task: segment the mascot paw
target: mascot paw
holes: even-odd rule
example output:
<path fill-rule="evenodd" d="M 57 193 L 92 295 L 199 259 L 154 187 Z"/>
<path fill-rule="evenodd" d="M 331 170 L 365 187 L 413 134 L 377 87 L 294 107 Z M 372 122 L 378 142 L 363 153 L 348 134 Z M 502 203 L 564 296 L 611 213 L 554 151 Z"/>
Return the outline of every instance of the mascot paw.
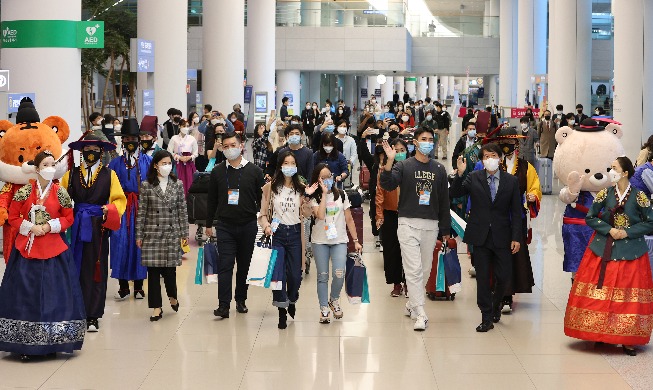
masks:
<path fill-rule="evenodd" d="M 21 171 L 25 174 L 29 174 L 36 173 L 36 166 L 28 162 L 24 162 L 21 167 Z"/>
<path fill-rule="evenodd" d="M 581 191 L 582 185 L 586 176 L 587 175 L 580 175 L 577 171 L 573 171 L 568 174 L 567 181 L 569 190 L 574 194 L 578 194 Z"/>
<path fill-rule="evenodd" d="M 3 208 L 0 208 L 0 225 L 2 225 L 7 221 L 8 217 L 8 213 L 7 209 Z"/>

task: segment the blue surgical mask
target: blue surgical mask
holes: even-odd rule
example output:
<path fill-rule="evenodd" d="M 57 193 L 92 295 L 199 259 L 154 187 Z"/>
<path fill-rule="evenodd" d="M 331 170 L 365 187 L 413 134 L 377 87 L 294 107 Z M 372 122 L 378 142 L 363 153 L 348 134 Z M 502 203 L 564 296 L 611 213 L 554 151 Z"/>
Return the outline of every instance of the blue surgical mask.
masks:
<path fill-rule="evenodd" d="M 297 172 L 297 167 L 295 166 L 283 166 L 281 169 L 282 173 L 287 177 L 291 177 L 295 175 Z"/>
<path fill-rule="evenodd" d="M 419 142 L 419 151 L 423 154 L 428 156 L 433 149 L 435 145 L 431 142 Z"/>
<path fill-rule="evenodd" d="M 468 133 L 467 133 L 470 138 L 475 138 L 476 136 L 476 131 L 475 129 L 473 130 L 469 130 Z"/>
<path fill-rule="evenodd" d="M 395 157 L 395 161 L 402 161 L 406 160 L 407 156 L 407 153 L 405 152 L 398 152 L 400 153 L 396 153 Z"/>
<path fill-rule="evenodd" d="M 414 144 L 409 144 L 408 147 L 408 151 L 409 153 L 413 153 L 415 149 L 415 148 Z"/>
<path fill-rule="evenodd" d="M 324 131 L 329 133 L 333 133 L 335 129 L 335 126 L 333 125 L 328 125 L 324 130 Z"/>
<path fill-rule="evenodd" d="M 332 187 L 334 182 L 333 178 L 329 178 L 327 179 L 323 179 L 323 182 L 326 187 L 328 191 L 330 191 Z"/>
<path fill-rule="evenodd" d="M 301 140 L 301 136 L 299 135 L 290 135 L 288 139 L 288 144 L 292 145 L 296 145 L 300 144 Z"/>

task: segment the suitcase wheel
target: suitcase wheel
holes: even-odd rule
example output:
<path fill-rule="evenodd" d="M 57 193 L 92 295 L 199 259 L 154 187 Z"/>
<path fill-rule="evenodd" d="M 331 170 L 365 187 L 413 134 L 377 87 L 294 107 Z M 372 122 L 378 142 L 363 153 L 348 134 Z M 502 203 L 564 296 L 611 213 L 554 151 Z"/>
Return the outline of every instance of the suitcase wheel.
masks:
<path fill-rule="evenodd" d="M 430 300 L 435 301 L 436 301 L 437 297 L 435 293 L 431 292 L 427 292 L 426 295 Z"/>
<path fill-rule="evenodd" d="M 451 301 L 454 301 L 455 299 L 456 293 L 452 293 L 451 296 Z"/>

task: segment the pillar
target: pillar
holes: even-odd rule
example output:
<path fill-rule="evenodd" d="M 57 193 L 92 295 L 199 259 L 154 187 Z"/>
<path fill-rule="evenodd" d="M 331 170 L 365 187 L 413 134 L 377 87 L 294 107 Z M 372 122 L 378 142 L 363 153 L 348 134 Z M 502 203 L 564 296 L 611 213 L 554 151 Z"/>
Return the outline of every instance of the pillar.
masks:
<path fill-rule="evenodd" d="M 300 102 L 300 71 L 296 70 L 277 70 L 276 107 L 278 113 L 282 104 L 282 100 L 286 92 L 290 93 L 292 97 L 291 101 L 288 106 L 288 111 L 289 115 L 301 115 L 301 111 L 304 107 L 304 102 Z"/>
<path fill-rule="evenodd" d="M 395 77 L 395 81 L 399 82 L 396 85 L 396 90 L 402 100 L 405 89 L 405 77 Z"/>
<path fill-rule="evenodd" d="M 416 100 L 423 100 L 428 96 L 427 93 L 427 77 L 419 77 L 417 78 L 418 82 L 417 95 L 415 99 Z"/>
<path fill-rule="evenodd" d="M 439 90 L 440 96 L 440 101 L 444 101 L 447 98 L 448 94 L 448 84 L 449 76 L 443 75 L 445 76 L 440 76 Z"/>
<path fill-rule="evenodd" d="M 486 0 L 485 3 L 484 13 L 483 30 L 483 37 L 494 37 L 498 36 L 499 25 L 498 21 L 499 13 L 499 4 L 500 0 Z"/>
<path fill-rule="evenodd" d="M 377 75 L 372 75 L 374 76 L 369 76 L 367 77 L 368 89 L 368 99 L 375 95 L 375 89 L 379 89 L 381 88 L 377 80 Z M 387 100 L 383 101 L 382 97 L 377 97 L 377 103 L 384 104 L 385 104 Z"/>
<path fill-rule="evenodd" d="M 448 76 L 448 95 L 453 97 L 454 96 L 455 88 L 455 77 L 453 76 Z M 459 103 L 457 102 L 456 102 L 454 103 Z"/>
<path fill-rule="evenodd" d="M 411 99 L 414 99 L 416 94 L 416 77 L 409 77 L 405 78 L 405 91 L 407 92 Z M 400 93 L 400 99 L 403 99 L 403 94 Z"/>
<path fill-rule="evenodd" d="M 489 105 L 495 104 L 497 101 L 497 75 L 489 75 L 483 77 L 483 84 L 485 92 L 485 99 Z"/>
<path fill-rule="evenodd" d="M 248 0 L 248 21 L 247 34 L 248 38 L 245 42 L 247 53 L 247 84 L 252 85 L 254 92 L 267 92 L 269 101 L 269 107 L 279 109 L 281 105 L 281 98 L 276 98 L 276 108 L 271 99 L 275 93 L 275 58 L 276 4 L 275 0 Z M 298 87 L 297 93 L 293 95 L 295 110 L 304 106 L 299 105 L 300 96 Z M 241 95 L 243 93 L 242 80 L 240 86 Z M 209 42 L 213 40 L 205 35 Z M 231 106 L 228 106 L 225 110 L 231 110 Z M 229 50 L 235 45 L 228 45 Z M 242 97 L 236 101 L 241 101 Z M 249 123 L 253 123 L 252 119 Z"/>
<path fill-rule="evenodd" d="M 439 93 L 438 80 L 438 76 L 436 75 L 437 76 L 432 76 L 428 77 L 428 91 L 427 96 L 431 98 L 432 101 L 437 101 L 438 99 Z"/>
<path fill-rule="evenodd" d="M 313 1 L 305 0 L 300 3 L 301 26 L 319 27 L 321 20 L 321 1 Z"/>
<path fill-rule="evenodd" d="M 394 80 L 392 76 L 386 76 L 386 81 L 381 87 L 382 92 L 382 96 L 380 100 L 381 101 L 385 102 L 390 101 L 393 99 L 394 87 Z"/>
<path fill-rule="evenodd" d="M 364 76 L 359 76 L 361 77 L 357 77 L 358 85 L 357 92 L 357 100 L 359 103 L 359 107 L 363 107 L 366 102 L 369 101 L 371 96 L 368 87 L 368 77 Z M 361 89 L 367 89 L 368 93 L 366 97 L 362 97 L 361 94 Z"/>
<path fill-rule="evenodd" d="M 548 87 L 548 106 L 551 110 L 558 104 L 562 104 L 566 112 L 572 111 L 577 103 L 581 103 L 585 107 L 590 107 L 591 103 L 590 91 L 591 71 L 591 0 L 578 0 L 574 2 L 566 0 L 550 0 L 550 21 L 549 30 L 552 34 L 549 40 Z"/>
<path fill-rule="evenodd" d="M 653 45 L 650 41 L 650 27 L 645 27 L 653 13 L 653 6 L 646 1 L 640 0 L 613 0 L 612 8 L 614 16 L 614 111 L 614 118 L 623 124 L 624 135 L 621 140 L 624 146 L 627 156 L 633 159 L 637 156 L 642 144 L 651 132 L 646 127 L 650 128 L 650 122 L 644 122 L 645 112 L 648 118 L 652 109 L 650 97 L 645 98 L 646 81 L 651 81 L 653 63 L 651 58 Z M 622 61 L 623 58 L 628 58 L 628 61 Z"/>
<path fill-rule="evenodd" d="M 186 90 L 187 80 L 187 20 L 188 6 L 186 2 L 174 1 L 162 8 L 159 0 L 143 0 L 138 2 L 137 19 L 137 37 L 154 41 L 155 53 L 155 73 L 149 76 L 145 73 L 139 73 L 137 77 L 139 89 L 154 89 L 155 97 L 155 114 L 166 121 L 166 111 L 172 107 L 179 109 L 186 116 L 188 112 L 188 102 Z M 204 97 L 205 102 L 213 103 L 206 100 L 206 91 Z M 207 85 L 205 77 L 203 85 Z M 167 23 L 160 23 L 163 19 Z M 154 19 L 152 15 L 158 15 Z"/>
<path fill-rule="evenodd" d="M 517 38 L 518 54 L 517 77 L 516 106 L 521 107 L 532 101 L 532 83 L 531 78 L 534 73 L 534 18 L 534 0 L 520 0 L 518 7 L 518 29 Z"/>
<path fill-rule="evenodd" d="M 214 0 L 203 2 L 203 17 L 205 22 L 202 27 L 203 31 L 203 61 L 202 82 L 204 102 L 212 104 L 214 108 L 223 111 L 230 111 L 234 103 L 243 103 L 244 89 L 243 85 L 244 75 L 244 0 Z M 159 0 L 156 12 L 147 16 L 152 22 L 168 28 L 170 23 L 160 23 L 167 19 L 151 18 L 151 15 L 162 11 L 167 7 L 161 7 Z M 268 109 L 272 109 L 274 105 L 274 95 L 268 95 Z M 184 2 L 184 10 L 179 12 L 180 16 L 187 17 L 187 6 Z M 187 34 L 184 21 L 184 31 L 182 35 L 185 42 Z M 175 55 L 178 50 L 167 50 Z"/>
<path fill-rule="evenodd" d="M 311 103 L 317 102 L 319 108 L 321 103 L 320 100 L 321 78 L 321 73 L 313 71 L 314 72 L 308 72 L 308 79 L 309 91 L 308 96 Z"/>
<path fill-rule="evenodd" d="M 500 49 L 499 106 L 512 107 L 516 105 L 516 79 L 515 75 L 517 72 L 517 35 L 517 0 L 501 0 L 500 7 Z"/>
<path fill-rule="evenodd" d="M 22 93 L 31 92 L 35 93 L 35 106 L 42 120 L 49 116 L 56 115 L 66 120 L 70 127 L 68 142 L 75 141 L 81 136 L 81 90 L 80 86 L 81 74 L 81 50 L 76 48 L 6 48 L 1 50 L 1 59 L 0 68 L 10 71 L 10 92 Z M 79 21 L 81 17 L 81 0 L 63 0 L 55 3 L 36 0 L 2 0 L 0 12 L 3 21 L 24 20 L 68 20 Z M 3 100 L 1 104 L 7 107 L 7 101 Z"/>
<path fill-rule="evenodd" d="M 357 109 L 360 105 L 356 100 L 357 92 L 356 94 L 357 86 L 357 82 L 356 77 L 352 74 L 348 74 L 344 76 L 345 81 L 344 88 L 344 95 L 343 99 L 345 102 L 345 104 L 353 109 L 353 105 L 356 105 Z"/>

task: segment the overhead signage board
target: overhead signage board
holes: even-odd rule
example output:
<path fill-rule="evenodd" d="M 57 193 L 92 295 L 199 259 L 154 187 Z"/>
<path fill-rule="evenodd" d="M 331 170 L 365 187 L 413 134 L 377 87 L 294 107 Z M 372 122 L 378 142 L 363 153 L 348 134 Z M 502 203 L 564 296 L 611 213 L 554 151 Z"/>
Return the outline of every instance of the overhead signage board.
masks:
<path fill-rule="evenodd" d="M 14 21 L 3 21 L 0 25 L 1 32 L 0 45 L 4 48 L 36 48 L 40 47 L 63 48 L 104 48 L 104 21 L 41 20 L 16 20 Z"/>
<path fill-rule="evenodd" d="M 12 93 L 7 95 L 8 101 L 8 113 L 17 113 L 20 105 L 20 101 L 24 98 L 29 97 L 35 105 L 36 103 L 35 93 Z"/>
<path fill-rule="evenodd" d="M 136 70 L 136 72 L 147 73 L 151 73 L 155 72 L 155 45 L 154 41 L 137 38 L 132 38 L 130 41 L 130 66 L 132 70 Z"/>

